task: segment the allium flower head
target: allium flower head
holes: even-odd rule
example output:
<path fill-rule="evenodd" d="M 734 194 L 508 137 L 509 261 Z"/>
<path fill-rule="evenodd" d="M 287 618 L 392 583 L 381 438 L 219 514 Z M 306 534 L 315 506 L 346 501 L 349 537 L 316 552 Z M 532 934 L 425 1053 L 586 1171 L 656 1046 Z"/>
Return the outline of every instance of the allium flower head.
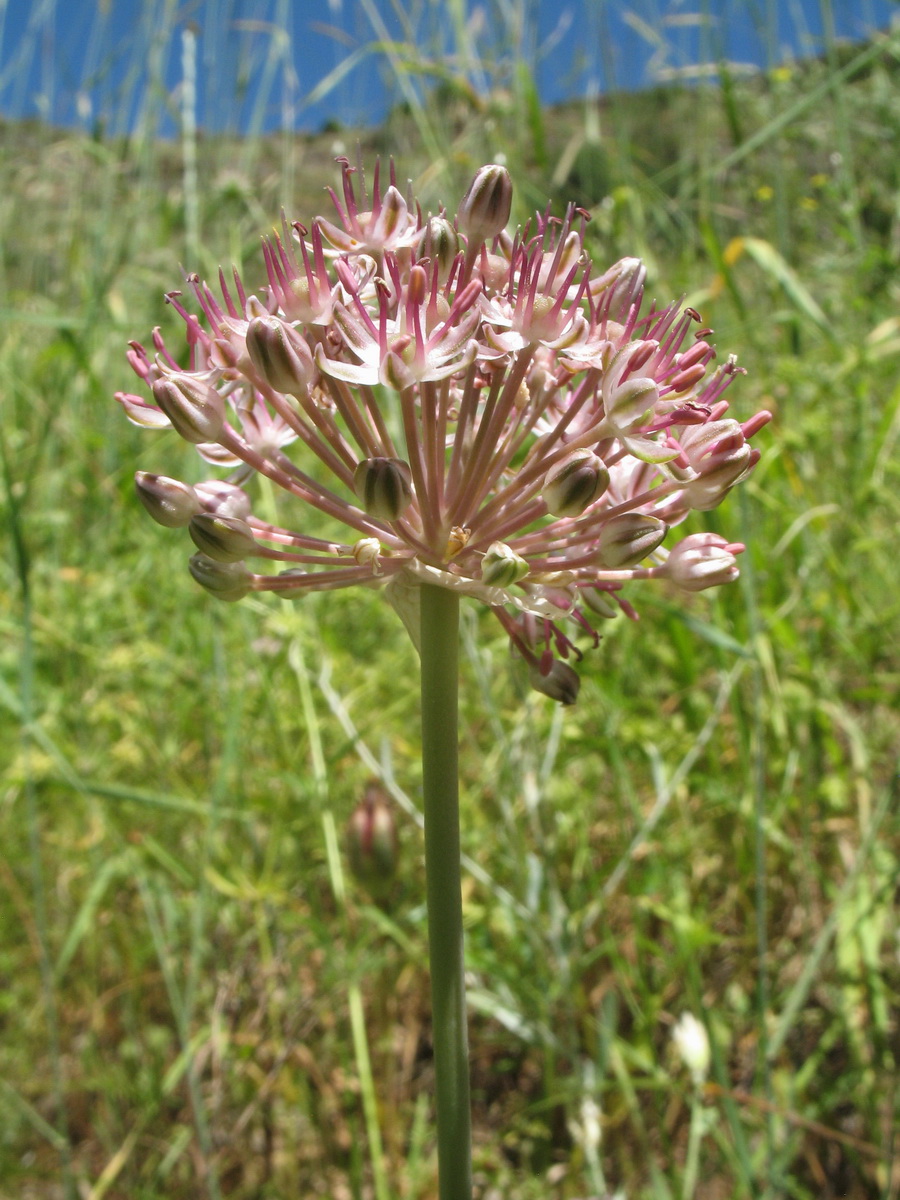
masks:
<path fill-rule="evenodd" d="M 764 411 L 743 424 L 726 416 L 725 390 L 740 371 L 732 357 L 715 369 L 715 351 L 695 312 L 678 304 L 642 311 L 645 271 L 631 258 L 597 272 L 584 248 L 585 213 L 571 206 L 562 218 L 540 213 L 522 229 L 508 231 L 512 187 L 504 166 L 481 167 L 454 217 L 427 215 L 398 187 L 393 166 L 385 188 L 376 166 L 370 196 L 359 172 L 342 160 L 342 199 L 332 192 L 337 219 L 283 226 L 263 242 L 267 281 L 256 295 L 219 273 L 219 296 L 195 275 L 186 280 L 198 312 L 176 291 L 167 297 L 187 325 L 187 360 L 178 360 L 155 331 L 152 353 L 132 342 L 128 360 L 153 397 L 118 394 L 129 420 L 148 429 L 174 428 L 209 464 L 231 474 L 195 485 L 142 472 L 136 482 L 143 505 L 163 526 L 186 526 L 197 549 L 189 564 L 195 581 L 222 600 L 268 590 L 286 596 L 356 585 L 383 587 L 417 639 L 417 587 L 427 581 L 490 605 L 526 662 L 537 689 L 570 704 L 578 691 L 578 677 L 564 658 L 580 657 L 570 636 L 619 611 L 635 612 L 619 592 L 627 581 L 662 578 L 691 592 L 736 578 L 738 546 L 711 534 L 693 534 L 667 551 L 662 542 L 690 511 L 714 508 L 760 457 L 748 440 L 770 417 Z M 250 482 L 262 474 L 295 501 L 291 528 L 273 525 L 253 515 Z"/>

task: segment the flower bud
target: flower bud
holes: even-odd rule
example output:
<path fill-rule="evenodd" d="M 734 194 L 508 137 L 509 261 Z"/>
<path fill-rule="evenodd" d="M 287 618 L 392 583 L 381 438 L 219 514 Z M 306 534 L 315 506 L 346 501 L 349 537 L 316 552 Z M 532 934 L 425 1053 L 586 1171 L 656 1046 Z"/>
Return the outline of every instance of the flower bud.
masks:
<path fill-rule="evenodd" d="M 621 610 L 612 598 L 611 594 L 608 590 L 600 588 L 583 588 L 578 591 L 579 600 L 595 615 L 605 619 L 613 619 L 617 617 Z"/>
<path fill-rule="evenodd" d="M 542 495 L 550 514 L 559 517 L 578 517 L 607 490 L 610 478 L 609 472 L 600 457 L 590 451 L 577 451 L 550 470 L 544 481 Z"/>
<path fill-rule="evenodd" d="M 674 397 L 687 394 L 703 379 L 706 373 L 706 366 L 702 363 L 696 363 L 678 371 L 675 375 L 668 379 L 669 392 L 666 400 L 671 401 Z"/>
<path fill-rule="evenodd" d="M 135 474 L 136 492 L 144 507 L 152 518 L 160 524 L 168 528 L 184 527 L 201 509 L 201 502 L 194 488 L 187 484 L 175 479 L 140 471 Z"/>
<path fill-rule="evenodd" d="M 512 182 L 508 171 L 503 165 L 485 165 L 479 169 L 459 206 L 457 217 L 458 227 L 471 243 L 479 244 L 496 236 L 505 229 L 510 217 L 512 197 Z"/>
<path fill-rule="evenodd" d="M 276 591 L 279 596 L 284 599 L 290 599 L 303 594 L 308 594 L 307 584 L 309 576 L 308 570 L 300 565 L 280 571 L 277 577 L 277 584 L 273 584 L 268 590 Z M 290 581 L 293 577 L 307 582 L 298 582 L 295 586 L 291 586 Z M 281 582 L 288 579 L 287 585 Z"/>
<path fill-rule="evenodd" d="M 293 326 L 275 316 L 268 315 L 254 318 L 248 325 L 246 336 L 247 350 L 254 368 L 266 383 L 275 390 L 290 395 L 307 394 L 315 372 L 312 356 L 308 345 L 300 332 Z"/>
<path fill-rule="evenodd" d="M 575 704 L 580 688 L 580 680 L 578 675 L 570 665 L 561 659 L 553 659 L 547 672 L 542 671 L 540 664 L 536 662 L 530 667 L 529 678 L 533 688 L 566 706 Z"/>
<path fill-rule="evenodd" d="M 511 266 L 509 261 L 501 255 L 490 253 L 482 256 L 479 264 L 482 283 L 486 292 L 492 294 L 503 290 L 509 283 Z"/>
<path fill-rule="evenodd" d="M 367 514 L 389 521 L 398 519 L 412 502 L 411 472 L 407 463 L 397 459 L 377 457 L 360 461 L 354 473 L 354 490 Z"/>
<path fill-rule="evenodd" d="M 155 406 L 148 403 L 140 397 L 129 393 L 117 392 L 114 397 L 122 406 L 126 416 L 129 421 L 140 428 L 157 430 L 170 429 L 171 424 L 165 413 Z"/>
<path fill-rule="evenodd" d="M 371 250 L 390 248 L 395 238 L 405 231 L 409 223 L 408 205 L 402 194 L 395 186 L 391 184 L 385 192 L 373 222 L 368 223 L 367 242 Z"/>
<path fill-rule="evenodd" d="M 507 587 L 516 583 L 527 575 L 530 569 L 528 562 L 516 553 L 506 544 L 498 541 L 490 545 L 483 558 L 481 572 L 483 582 L 489 586 Z"/>
<path fill-rule="evenodd" d="M 427 221 L 419 237 L 417 245 L 417 258 L 429 258 L 437 267 L 438 282 L 442 286 L 447 280 L 459 250 L 459 238 L 451 223 L 443 216 L 431 216 Z"/>
<path fill-rule="evenodd" d="M 597 558 L 600 565 L 610 569 L 634 567 L 660 546 L 668 531 L 668 526 L 658 518 L 644 514 L 631 512 L 614 517 L 604 524 L 599 534 L 597 545 Z"/>
<path fill-rule="evenodd" d="M 613 392 L 606 403 L 606 414 L 618 429 L 625 430 L 645 424 L 659 400 L 658 389 L 653 379 L 645 377 L 636 377 L 627 380 Z"/>
<path fill-rule="evenodd" d="M 155 400 L 180 436 L 194 444 L 218 441 L 223 431 L 225 415 L 224 399 L 216 390 L 204 382 L 186 373 L 180 373 L 162 377 L 153 382 L 152 389 Z"/>
<path fill-rule="evenodd" d="M 252 574 L 243 562 L 224 563 L 213 559 L 202 553 L 197 553 L 191 557 L 188 564 L 191 575 L 197 583 L 216 597 L 224 601 L 233 602 L 240 600 L 252 590 Z"/>
<path fill-rule="evenodd" d="M 683 489 L 690 506 L 698 511 L 708 511 L 718 506 L 733 486 L 747 476 L 760 457 L 760 452 L 745 443 L 736 449 L 712 454 L 701 462 L 698 476 L 686 482 Z"/>
<path fill-rule="evenodd" d="M 694 592 L 732 582 L 740 576 L 735 556 L 744 550 L 743 543 L 728 544 L 726 539 L 714 533 L 707 532 L 690 535 L 673 547 L 664 565 L 657 572 L 685 591 Z"/>
<path fill-rule="evenodd" d="M 247 494 L 239 487 L 226 481 L 213 479 L 204 481 L 195 485 L 195 490 L 204 511 L 215 513 L 220 516 L 236 517 L 246 520 L 251 514 L 251 503 Z"/>
<path fill-rule="evenodd" d="M 223 516 L 213 513 L 200 513 L 191 519 L 189 526 L 190 536 L 200 551 L 208 557 L 222 563 L 234 563 L 242 560 L 249 555 L 258 553 L 258 547 L 250 526 L 240 518 Z"/>
<path fill-rule="evenodd" d="M 374 891 L 383 890 L 396 873 L 398 850 L 396 824 L 388 796 L 378 782 L 372 781 L 366 786 L 362 800 L 351 815 L 346 832 L 346 848 L 351 869 L 358 880 Z"/>

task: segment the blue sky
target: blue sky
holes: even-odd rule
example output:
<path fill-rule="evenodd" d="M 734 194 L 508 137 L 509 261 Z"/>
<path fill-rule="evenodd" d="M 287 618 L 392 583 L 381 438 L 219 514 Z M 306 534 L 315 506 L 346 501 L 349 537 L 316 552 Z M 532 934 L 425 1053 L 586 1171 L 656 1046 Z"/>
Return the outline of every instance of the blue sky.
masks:
<path fill-rule="evenodd" d="M 407 0 L 144 0 L 0 0 L 0 116 L 42 116 L 58 124 L 90 126 L 99 118 L 110 131 L 126 132 L 143 116 L 164 133 L 174 131 L 173 102 L 183 75 L 183 30 L 196 31 L 198 122 L 206 130 L 290 127 L 316 131 L 330 118 L 348 125 L 378 123 L 398 96 L 384 56 L 371 50 L 380 33 L 401 41 L 411 36 L 440 63 L 454 48 L 448 12 L 463 7 L 470 19 L 462 45 L 477 52 L 468 65 L 470 80 L 480 90 L 489 87 L 489 72 L 478 68 L 478 57 L 502 77 L 509 37 L 491 18 L 501 8 L 496 0 L 419 3 Z M 672 71 L 723 55 L 734 63 L 766 65 L 789 57 L 822 51 L 824 10 L 831 9 L 838 36 L 859 39 L 900 13 L 898 0 L 699 0 L 507 0 L 505 8 L 523 13 L 521 46 L 534 69 L 542 101 L 549 103 L 614 86 L 634 88 L 669 77 Z M 397 11 L 425 13 L 414 26 L 404 27 Z M 344 66 L 340 85 L 318 94 Z"/>

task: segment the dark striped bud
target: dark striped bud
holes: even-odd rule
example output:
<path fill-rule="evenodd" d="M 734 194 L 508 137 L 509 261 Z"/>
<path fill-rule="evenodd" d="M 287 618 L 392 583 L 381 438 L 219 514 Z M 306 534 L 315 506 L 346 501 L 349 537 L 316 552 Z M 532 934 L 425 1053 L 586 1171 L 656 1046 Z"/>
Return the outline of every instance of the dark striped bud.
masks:
<path fill-rule="evenodd" d="M 508 170 L 503 166 L 495 164 L 483 166 L 479 169 L 458 208 L 457 221 L 459 229 L 472 243 L 479 244 L 495 237 L 505 229 L 510 217 L 512 197 L 512 183 Z"/>
<path fill-rule="evenodd" d="M 136 492 L 142 504 L 152 518 L 164 527 L 173 528 L 186 526 L 201 509 L 201 502 L 193 487 L 178 480 L 140 471 L 135 474 Z"/>
<path fill-rule="evenodd" d="M 611 569 L 626 568 L 636 566 L 659 547 L 669 530 L 665 522 L 653 516 L 637 513 L 624 513 L 611 519 L 603 525 L 598 538 L 597 557 L 601 566 Z"/>
<path fill-rule="evenodd" d="M 189 533 L 195 544 L 202 553 L 218 562 L 227 563 L 234 563 L 258 552 L 258 547 L 250 526 L 240 518 L 221 516 L 215 513 L 201 513 L 192 518 L 189 525 Z"/>
<path fill-rule="evenodd" d="M 309 347 L 302 335 L 291 325 L 275 316 L 268 315 L 252 319 L 247 327 L 246 344 L 252 364 L 263 380 L 275 390 L 290 395 L 307 394 L 315 372 L 315 368 Z"/>
<path fill-rule="evenodd" d="M 529 674 L 530 681 L 533 688 L 566 706 L 574 704 L 577 699 L 580 688 L 580 679 L 574 669 L 567 663 L 560 659 L 554 659 L 546 673 L 542 671 L 538 662 L 531 666 Z"/>
<path fill-rule="evenodd" d="M 235 602 L 247 595 L 252 589 L 252 574 L 243 562 L 226 563 L 213 560 L 201 552 L 191 557 L 188 564 L 191 575 L 198 584 L 217 598 L 224 601 Z"/>
<path fill-rule="evenodd" d="M 587 450 L 577 451 L 550 470 L 544 482 L 542 496 L 550 513 L 558 517 L 578 517 L 606 491 L 610 480 L 609 472 L 600 457 Z"/>
<path fill-rule="evenodd" d="M 161 377 L 152 384 L 154 399 L 181 437 L 194 444 L 218 441 L 224 429 L 225 409 L 223 398 L 213 387 L 185 372 Z"/>
<path fill-rule="evenodd" d="M 459 251 L 459 238 L 451 223 L 445 217 L 433 216 L 427 220 L 417 243 L 417 255 L 419 259 L 426 258 L 437 264 L 438 283 L 444 285 Z"/>
<path fill-rule="evenodd" d="M 389 521 L 396 520 L 407 509 L 412 501 L 411 472 L 408 464 L 401 460 L 381 457 L 361 460 L 354 473 L 354 490 L 367 514 Z"/>

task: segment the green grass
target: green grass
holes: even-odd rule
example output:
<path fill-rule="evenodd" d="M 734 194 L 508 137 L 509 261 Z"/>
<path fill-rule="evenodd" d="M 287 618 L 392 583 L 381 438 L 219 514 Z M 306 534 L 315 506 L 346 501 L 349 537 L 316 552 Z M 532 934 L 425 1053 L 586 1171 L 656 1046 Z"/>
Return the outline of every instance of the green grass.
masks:
<path fill-rule="evenodd" d="M 898 43 L 885 41 L 720 89 L 659 91 L 545 112 L 527 102 L 530 74 L 522 62 L 511 90 L 466 87 L 465 63 L 435 92 L 419 86 L 361 149 L 394 155 L 427 204 L 456 203 L 472 168 L 505 150 L 524 206 L 574 199 L 591 209 L 595 259 L 644 253 L 660 302 L 684 292 L 750 372 L 728 393 L 738 416 L 773 409 L 756 475 L 703 523 L 749 545 L 739 585 L 692 599 L 632 586 L 640 623 L 617 622 L 586 662 L 578 707 L 563 712 L 533 692 L 489 619 L 472 607 L 464 621 L 462 781 L 477 1196 L 521 1200 L 596 1196 L 886 1199 L 900 1194 L 898 1061 L 898 691 L 900 358 L 898 168 Z M 130 484 L 135 468 L 190 473 L 191 452 L 170 436 L 139 434 L 114 410 L 112 392 L 134 387 L 122 350 L 173 318 L 160 297 L 179 282 L 179 263 L 208 273 L 235 260 L 249 282 L 263 279 L 258 239 L 284 206 L 299 219 L 321 210 L 336 136 L 199 141 L 198 262 L 190 262 L 180 147 L 146 138 L 96 140 L 35 125 L 6 124 L 0 154 L 3 585 L 0 613 L 0 1197 L 431 1198 L 434 1170 L 419 783 L 417 660 L 397 619 L 379 597 L 347 591 L 292 606 L 255 600 L 216 606 L 188 578 L 185 545 L 144 519 Z M 396 801 L 403 861 L 390 893 L 376 904 L 340 865 L 339 833 L 371 776 L 383 777 Z M 671 1027 L 685 1009 L 703 1018 L 714 1046 L 710 1083 L 698 1094 L 671 1049 Z M 586 1096 L 599 1104 L 603 1134 L 598 1153 L 576 1135 Z M 696 1172 L 688 1161 L 692 1114 L 700 1139 Z"/>

